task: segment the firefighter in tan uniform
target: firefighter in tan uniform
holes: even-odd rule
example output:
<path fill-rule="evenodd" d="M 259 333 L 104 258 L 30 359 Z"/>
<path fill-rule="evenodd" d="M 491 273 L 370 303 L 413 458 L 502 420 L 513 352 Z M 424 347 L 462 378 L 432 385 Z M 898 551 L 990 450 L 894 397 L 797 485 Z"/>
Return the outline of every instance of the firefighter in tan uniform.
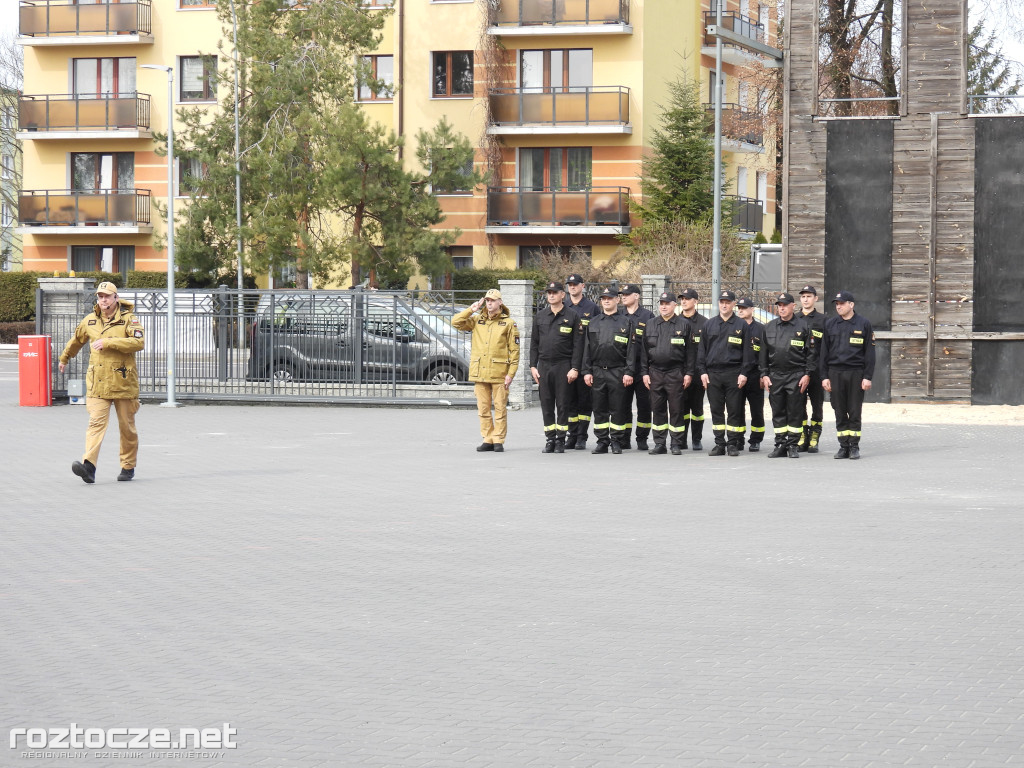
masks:
<path fill-rule="evenodd" d="M 97 303 L 93 311 L 80 322 L 59 358 L 59 371 L 64 372 L 67 364 L 87 343 L 91 349 L 86 378 L 86 405 L 90 417 L 83 460 L 72 463 L 72 471 L 87 483 L 95 482 L 96 464 L 107 425 L 111 406 L 116 410 L 120 434 L 120 462 L 122 470 L 116 480 L 127 481 L 133 480 L 138 450 L 138 436 L 135 425 L 135 415 L 139 408 L 139 384 L 134 353 L 143 350 L 145 337 L 144 330 L 132 313 L 133 304 L 119 300 L 116 286 L 109 282 L 101 282 L 96 291 Z"/>
<path fill-rule="evenodd" d="M 509 387 L 518 369 L 520 354 L 519 330 L 502 301 L 500 292 L 496 289 L 489 289 L 483 298 L 454 316 L 452 322 L 455 329 L 472 332 L 469 380 L 474 381 L 483 442 L 476 450 L 480 452 L 487 451 L 502 452 L 507 430 L 507 404 Z M 484 311 L 479 311 L 482 305 L 486 306 Z"/>

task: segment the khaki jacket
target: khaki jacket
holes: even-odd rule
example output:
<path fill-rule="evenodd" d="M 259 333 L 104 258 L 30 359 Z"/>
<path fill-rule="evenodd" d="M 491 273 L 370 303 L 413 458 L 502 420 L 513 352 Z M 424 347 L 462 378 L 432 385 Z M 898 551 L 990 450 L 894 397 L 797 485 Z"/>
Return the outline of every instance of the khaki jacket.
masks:
<path fill-rule="evenodd" d="M 60 362 L 65 364 L 85 346 L 100 338 L 105 340 L 103 349 L 98 351 L 90 349 L 90 357 L 86 377 L 86 396 L 107 399 L 137 399 L 139 395 L 139 384 L 135 358 L 135 353 L 144 349 L 144 330 L 132 313 L 133 304 L 120 299 L 111 321 L 104 319 L 98 305 L 78 325 L 75 332 L 60 355 Z"/>
<path fill-rule="evenodd" d="M 506 376 L 514 377 L 518 369 L 520 354 L 520 342 L 518 326 L 511 318 L 507 308 L 502 305 L 498 318 L 489 319 L 485 307 L 473 315 L 468 308 L 453 316 L 452 325 L 459 330 L 472 332 L 472 336 L 469 375 L 469 381 L 489 383 L 503 383 Z"/>

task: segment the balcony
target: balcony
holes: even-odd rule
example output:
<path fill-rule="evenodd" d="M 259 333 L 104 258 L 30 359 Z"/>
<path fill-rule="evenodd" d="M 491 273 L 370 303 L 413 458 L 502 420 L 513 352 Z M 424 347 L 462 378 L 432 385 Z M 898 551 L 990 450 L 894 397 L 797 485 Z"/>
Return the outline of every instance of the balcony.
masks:
<path fill-rule="evenodd" d="M 150 123 L 150 97 L 145 94 L 133 94 L 129 96 L 87 95 L 24 95 L 19 98 L 19 118 L 17 139 L 24 140 L 87 138 L 151 138 Z"/>
<path fill-rule="evenodd" d="M 488 190 L 486 232 L 490 234 L 584 234 L 615 235 L 630 232 L 629 204 L 629 189 L 625 187 L 595 187 L 587 190 L 537 190 L 530 188 L 493 188 Z"/>
<path fill-rule="evenodd" d="M 735 33 L 762 45 L 766 43 L 766 36 L 764 26 L 750 18 L 733 11 L 723 11 L 721 28 Z M 723 46 L 723 62 L 739 66 L 747 66 L 762 59 L 755 53 L 725 42 Z M 717 14 L 713 12 L 703 12 L 704 30 L 701 50 L 701 54 L 712 57 L 716 56 L 716 39 L 706 32 L 708 26 L 717 24 Z"/>
<path fill-rule="evenodd" d="M 722 195 L 722 202 L 723 210 L 731 213 L 731 223 L 742 233 L 755 234 L 762 231 L 764 214 L 762 201 L 737 195 Z"/>
<path fill-rule="evenodd" d="M 764 152 L 763 119 L 758 113 L 746 109 L 737 104 L 725 103 L 722 107 L 722 126 L 723 150 L 738 153 L 760 153 Z M 714 129 L 713 124 L 715 109 L 713 104 L 704 104 L 704 109 L 712 121 L 708 131 L 713 135 Z"/>
<path fill-rule="evenodd" d="M 22 192 L 19 199 L 19 233 L 40 235 L 53 234 L 145 234 L 153 232 L 150 222 L 150 191 L 145 189 L 128 190 L 31 190 Z"/>
<path fill-rule="evenodd" d="M 141 0 L 80 4 L 74 0 L 22 0 L 19 9 L 19 44 L 31 46 L 56 45 L 101 45 L 153 43 L 151 0 Z"/>
<path fill-rule="evenodd" d="M 629 122 L 629 88 L 605 87 L 492 89 L 489 95 L 491 122 L 487 129 L 488 134 L 544 135 L 561 134 L 631 134 L 633 129 Z"/>
<path fill-rule="evenodd" d="M 629 0 L 500 0 L 489 3 L 488 33 L 494 35 L 512 36 L 601 34 L 606 35 L 632 34 L 633 30 L 629 23 Z"/>

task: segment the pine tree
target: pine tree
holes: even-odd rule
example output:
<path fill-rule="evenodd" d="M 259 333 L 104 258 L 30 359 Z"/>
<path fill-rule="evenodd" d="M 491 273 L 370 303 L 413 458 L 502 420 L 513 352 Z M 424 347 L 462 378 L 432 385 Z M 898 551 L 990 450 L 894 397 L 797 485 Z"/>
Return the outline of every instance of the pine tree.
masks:
<path fill-rule="evenodd" d="M 979 20 L 968 33 L 967 85 L 970 96 L 983 96 L 996 94 L 1014 96 L 1019 95 L 1024 84 L 1020 79 L 1019 71 L 1015 71 L 1003 56 L 994 33 L 985 34 L 984 23 Z M 971 112 L 1001 113 L 1015 109 L 1014 103 L 1019 110 L 1020 99 L 976 99 L 971 106 Z"/>

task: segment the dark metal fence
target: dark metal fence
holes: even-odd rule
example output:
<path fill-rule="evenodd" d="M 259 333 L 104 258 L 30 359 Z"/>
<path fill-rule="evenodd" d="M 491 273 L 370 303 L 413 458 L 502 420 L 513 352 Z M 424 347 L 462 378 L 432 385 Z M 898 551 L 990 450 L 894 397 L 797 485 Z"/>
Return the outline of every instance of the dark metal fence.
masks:
<path fill-rule="evenodd" d="M 303 291 L 289 290 L 241 291 L 223 288 L 211 291 L 175 291 L 175 398 L 183 400 L 217 400 L 467 405 L 476 401 L 468 381 L 469 335 L 455 330 L 449 321 L 463 298 L 451 292 Z M 121 290 L 120 298 L 135 304 L 135 313 L 146 330 L 146 347 L 137 357 L 142 397 L 165 398 L 168 366 L 166 290 Z M 37 292 L 37 332 L 52 335 L 54 350 L 54 393 L 66 392 L 68 379 L 85 379 L 89 351 L 85 347 L 62 375 L 56 368 L 56 358 L 83 316 L 93 308 L 93 294 Z"/>
<path fill-rule="evenodd" d="M 773 316 L 778 314 L 774 303 L 778 296 L 778 290 L 773 287 L 765 287 L 743 281 L 729 281 L 723 280 L 720 285 L 720 290 L 729 290 L 735 293 L 737 298 L 748 297 L 754 300 L 756 307 Z M 668 290 L 673 293 L 678 294 L 687 288 L 694 288 L 698 293 L 698 311 L 708 317 L 718 314 L 717 296 L 712 295 L 712 284 L 708 282 L 696 282 L 670 281 Z M 765 319 L 762 314 L 758 319 Z"/>

